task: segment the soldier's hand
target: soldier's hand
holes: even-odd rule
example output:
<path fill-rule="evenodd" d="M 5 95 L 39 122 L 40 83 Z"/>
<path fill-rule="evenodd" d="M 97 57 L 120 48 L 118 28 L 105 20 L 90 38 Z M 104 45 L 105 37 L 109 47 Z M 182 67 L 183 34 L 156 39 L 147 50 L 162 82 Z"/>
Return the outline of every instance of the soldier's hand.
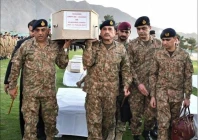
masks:
<path fill-rule="evenodd" d="M 74 40 L 72 39 L 68 40 L 65 40 L 65 43 L 63 47 L 64 49 L 68 49 L 71 45 Z"/>
<path fill-rule="evenodd" d="M 4 90 L 8 95 L 8 92 L 9 84 L 5 84 L 4 86 Z"/>
<path fill-rule="evenodd" d="M 145 84 L 139 84 L 138 87 L 139 90 L 143 95 L 148 96 L 149 94 L 147 90 L 144 85 Z"/>
<path fill-rule="evenodd" d="M 184 99 L 184 101 L 183 106 L 188 107 L 190 106 L 190 100 L 188 99 Z"/>
<path fill-rule="evenodd" d="M 150 104 L 152 108 L 156 108 L 156 102 L 155 97 L 151 97 Z"/>
<path fill-rule="evenodd" d="M 8 92 L 12 99 L 15 99 L 17 95 L 17 88 L 13 88 L 15 89 L 8 90 Z"/>
<path fill-rule="evenodd" d="M 130 94 L 130 92 L 128 88 L 126 86 L 124 89 L 124 93 L 125 97 L 129 96 Z"/>

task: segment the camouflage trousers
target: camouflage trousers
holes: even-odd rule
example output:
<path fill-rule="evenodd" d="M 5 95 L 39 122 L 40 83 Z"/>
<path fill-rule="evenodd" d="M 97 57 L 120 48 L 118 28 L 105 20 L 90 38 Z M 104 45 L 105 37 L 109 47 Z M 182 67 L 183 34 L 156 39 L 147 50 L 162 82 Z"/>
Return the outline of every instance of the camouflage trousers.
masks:
<path fill-rule="evenodd" d="M 135 89 L 132 90 L 134 91 L 130 95 L 128 100 L 130 105 L 130 109 L 132 113 L 131 124 L 131 130 L 133 135 L 141 135 L 142 133 L 143 117 L 144 119 L 144 130 L 149 131 L 153 128 L 156 121 L 156 109 L 153 109 L 150 105 L 150 96 L 145 96 Z"/>
<path fill-rule="evenodd" d="M 115 136 L 115 122 L 116 102 L 116 93 L 112 93 L 104 90 L 95 90 L 95 91 L 88 93 L 87 93 L 85 105 L 86 111 L 86 115 L 88 132 L 88 136 L 87 140 L 114 140 Z"/>
<path fill-rule="evenodd" d="M 179 115 L 178 117 L 182 104 L 182 102 L 168 102 L 167 98 L 158 99 L 157 97 L 157 113 L 158 129 L 158 140 L 170 140 L 171 138 L 171 124 L 173 120 L 179 117 Z"/>
<path fill-rule="evenodd" d="M 53 140 L 55 135 L 59 132 L 58 131 L 56 128 L 56 120 L 58 109 L 58 107 L 56 97 L 32 97 L 24 96 L 22 102 L 22 111 L 25 123 L 24 131 L 24 135 L 23 140 L 37 140 L 37 125 L 39 117 L 39 108 L 41 105 L 41 112 L 44 123 L 45 128 L 46 140 Z"/>

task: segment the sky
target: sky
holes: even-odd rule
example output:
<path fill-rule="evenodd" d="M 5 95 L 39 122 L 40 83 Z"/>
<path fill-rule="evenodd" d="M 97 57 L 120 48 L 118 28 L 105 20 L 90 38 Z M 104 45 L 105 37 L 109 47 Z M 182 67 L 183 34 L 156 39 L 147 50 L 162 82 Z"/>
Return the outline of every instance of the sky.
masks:
<path fill-rule="evenodd" d="M 86 0 L 87 2 L 91 4 L 102 5 L 106 7 L 112 7 L 117 8 L 126 13 L 137 19 L 138 17 L 143 16 L 148 16 L 150 19 L 151 26 L 152 26 L 164 29 L 167 28 L 174 28 L 177 32 L 192 33 L 197 33 L 197 6 L 198 8 L 197 0 Z M 83 1 L 81 0 L 74 0 L 77 1 Z"/>

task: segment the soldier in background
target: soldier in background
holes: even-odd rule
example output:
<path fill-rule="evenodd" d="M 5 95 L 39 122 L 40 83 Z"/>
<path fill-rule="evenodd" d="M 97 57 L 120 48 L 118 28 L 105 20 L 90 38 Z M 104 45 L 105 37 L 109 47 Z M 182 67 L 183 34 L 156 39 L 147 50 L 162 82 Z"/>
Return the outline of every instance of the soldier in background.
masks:
<path fill-rule="evenodd" d="M 190 105 L 190 96 L 192 92 L 192 80 L 193 66 L 189 54 L 180 48 L 175 45 L 177 39 L 175 30 L 171 28 L 168 28 L 163 30 L 161 34 L 162 44 L 164 49 L 160 50 L 155 54 L 154 59 L 150 72 L 150 76 L 149 80 L 150 80 L 151 99 L 150 104 L 153 108 L 157 108 L 158 133 L 158 140 L 170 140 L 171 126 L 172 121 L 178 117 L 183 102 L 184 100 L 184 106 L 187 107 Z"/>
<path fill-rule="evenodd" d="M 128 102 L 128 98 L 125 98 L 124 100 L 124 85 L 122 85 L 122 77 L 120 72 L 120 80 L 119 94 L 117 98 L 117 102 L 116 117 L 116 135 L 115 140 L 122 140 L 123 133 L 126 131 L 126 122 L 130 122 L 131 116 L 130 106 L 129 106 Z M 124 45 L 125 48 L 128 49 L 129 37 L 131 33 L 131 24 L 127 22 L 123 22 L 119 24 L 117 28 L 117 33 L 118 37 L 117 41 Z"/>
<path fill-rule="evenodd" d="M 8 51 L 9 47 L 8 42 L 8 33 L 6 32 L 4 33 L 4 37 L 5 51 L 5 58 L 8 58 Z"/>
<path fill-rule="evenodd" d="M 156 37 L 155 32 L 155 30 L 150 30 L 150 35 L 154 37 Z"/>
<path fill-rule="evenodd" d="M 129 61 L 127 53 L 125 47 L 120 43 L 114 41 L 115 33 L 115 22 L 112 20 L 106 20 L 101 24 L 100 28 L 101 32 L 100 34 L 102 38 L 100 41 L 90 40 L 86 40 L 86 47 L 83 53 L 83 63 L 87 70 L 87 74 L 85 80 L 85 86 L 84 90 L 87 94 L 85 103 L 86 113 L 88 132 L 88 140 L 115 140 L 115 124 L 116 102 L 116 98 L 119 94 L 119 73 L 121 70 L 122 80 L 123 78 L 124 92 L 125 96 L 127 96 L 131 93 L 128 90 L 130 83 L 131 85 L 130 70 Z"/>
<path fill-rule="evenodd" d="M 3 35 L 4 34 L 0 33 L 0 60 L 2 60 L 5 56 L 5 46 L 4 42 Z"/>
<path fill-rule="evenodd" d="M 131 127 L 132 134 L 134 135 L 134 140 L 140 140 L 139 135 L 143 135 L 144 139 L 146 140 L 150 140 L 150 131 L 153 127 L 155 123 L 156 111 L 156 109 L 151 108 L 150 104 L 149 87 L 149 75 L 152 62 L 152 59 L 156 51 L 162 47 L 161 45 L 161 41 L 155 38 L 154 38 L 149 34 L 151 29 L 150 22 L 149 18 L 146 16 L 142 16 L 137 19 L 134 26 L 136 27 L 138 35 L 138 37 L 129 42 L 128 49 L 129 58 L 131 66 L 131 70 L 134 69 L 134 71 L 132 71 L 133 79 L 133 83 L 131 87 L 131 93 L 132 93 L 129 97 L 129 101 L 131 112 L 132 112 Z M 142 134 L 142 128 L 143 117 L 144 119 L 144 130 Z"/>
<path fill-rule="evenodd" d="M 11 56 L 14 46 L 13 45 L 13 41 L 11 40 L 13 40 L 10 33 L 8 33 L 7 36 L 7 46 L 8 44 L 7 49 L 7 54 L 8 58 L 11 58 Z"/>
<path fill-rule="evenodd" d="M 65 69 L 68 63 L 69 59 L 68 55 L 65 51 L 70 45 L 72 41 L 66 41 L 66 43 L 58 44 L 58 42 L 51 41 L 48 37 L 49 31 L 47 21 L 43 19 L 39 19 L 33 24 L 33 28 L 34 38 L 25 41 L 13 57 L 12 62 L 11 72 L 8 79 L 9 83 L 9 87 L 8 91 L 12 99 L 16 98 L 16 90 L 17 80 L 18 76 L 23 64 L 23 75 L 24 73 L 23 82 L 23 97 L 22 110 L 25 122 L 25 131 L 24 135 L 23 140 L 33 140 L 37 139 L 37 131 L 36 127 L 38 122 L 39 109 L 42 108 L 41 110 L 45 128 L 46 140 L 53 140 L 55 135 L 57 134 L 56 124 L 56 120 L 58 109 L 57 101 L 56 96 L 55 77 L 56 69 L 55 64 L 57 64 L 60 68 Z"/>

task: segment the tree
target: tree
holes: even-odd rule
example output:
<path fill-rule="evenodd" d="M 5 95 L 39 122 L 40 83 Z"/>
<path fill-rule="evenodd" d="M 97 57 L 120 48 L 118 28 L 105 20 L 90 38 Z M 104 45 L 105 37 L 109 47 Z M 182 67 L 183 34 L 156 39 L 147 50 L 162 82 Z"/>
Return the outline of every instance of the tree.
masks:
<path fill-rule="evenodd" d="M 104 17 L 105 21 L 108 20 L 114 20 L 113 16 L 111 15 L 105 15 Z"/>
<path fill-rule="evenodd" d="M 196 41 L 195 38 L 190 37 L 188 40 L 188 43 L 192 45 L 190 46 L 194 46 L 193 47 L 196 45 Z"/>
<path fill-rule="evenodd" d="M 187 49 L 187 46 L 183 43 L 187 40 L 183 37 L 185 36 L 179 36 L 181 35 L 177 34 L 178 37 L 180 42 L 179 47 L 181 47 L 183 49 Z"/>
<path fill-rule="evenodd" d="M 187 42 L 191 45 L 189 49 L 191 50 L 191 54 L 193 49 L 194 50 L 196 45 L 196 41 L 195 38 L 190 37 Z"/>

